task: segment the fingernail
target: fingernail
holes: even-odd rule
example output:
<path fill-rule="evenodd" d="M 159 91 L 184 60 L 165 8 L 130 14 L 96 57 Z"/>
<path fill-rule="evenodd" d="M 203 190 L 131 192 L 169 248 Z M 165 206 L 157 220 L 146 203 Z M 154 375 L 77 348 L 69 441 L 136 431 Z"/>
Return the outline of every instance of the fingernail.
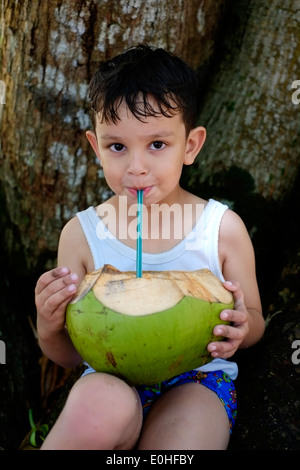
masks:
<path fill-rule="evenodd" d="M 71 273 L 70 279 L 74 281 L 77 281 L 78 279 L 78 278 L 77 274 L 73 273 L 72 275 Z"/>
<path fill-rule="evenodd" d="M 72 284 L 68 286 L 68 290 L 71 294 L 72 293 L 76 291 L 76 286 L 73 284 Z"/>

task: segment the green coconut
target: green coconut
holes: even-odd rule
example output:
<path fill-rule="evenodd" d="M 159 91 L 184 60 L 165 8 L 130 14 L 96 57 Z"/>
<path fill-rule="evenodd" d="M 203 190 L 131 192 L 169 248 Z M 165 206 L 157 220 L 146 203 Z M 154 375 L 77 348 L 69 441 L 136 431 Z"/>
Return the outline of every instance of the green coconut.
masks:
<path fill-rule="evenodd" d="M 121 377 L 132 385 L 157 383 L 189 370 L 200 367 L 212 359 L 207 349 L 208 343 L 223 338 L 214 336 L 213 329 L 217 324 L 226 323 L 220 320 L 220 312 L 226 308 L 233 308 L 232 294 L 224 288 L 219 279 L 206 269 L 190 271 L 143 272 L 142 278 L 137 278 L 135 272 L 122 272 L 107 264 L 99 270 L 86 275 L 79 287 L 78 294 L 67 307 L 66 320 L 67 326 L 72 342 L 83 359 L 97 371 L 111 374 Z"/>

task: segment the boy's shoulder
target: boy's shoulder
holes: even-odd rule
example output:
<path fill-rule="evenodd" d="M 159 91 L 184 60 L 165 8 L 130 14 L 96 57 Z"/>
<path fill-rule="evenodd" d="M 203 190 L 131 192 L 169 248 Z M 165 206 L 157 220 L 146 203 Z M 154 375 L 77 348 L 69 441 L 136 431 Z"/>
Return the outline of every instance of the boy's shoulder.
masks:
<path fill-rule="evenodd" d="M 242 252 L 249 248 L 252 244 L 248 231 L 241 217 L 237 213 L 230 209 L 227 209 L 224 214 L 221 221 L 219 232 L 219 251 L 221 257 L 227 253 L 232 252 L 236 253 L 240 251 Z"/>
<path fill-rule="evenodd" d="M 73 216 L 64 226 L 61 232 L 58 249 L 58 258 L 61 264 L 67 266 L 82 277 L 85 272 L 93 270 L 93 262 L 89 247 L 79 220 L 77 216 Z"/>
<path fill-rule="evenodd" d="M 248 233 L 245 225 L 241 217 L 233 210 L 228 208 L 224 213 L 224 215 L 221 222 L 221 230 L 224 232 L 228 232 L 231 236 L 235 233 L 246 232 Z"/>
<path fill-rule="evenodd" d="M 76 246 L 80 246 L 85 240 L 84 234 L 79 220 L 77 216 L 74 216 L 67 222 L 66 223 L 62 229 L 60 236 L 60 244 L 64 243 L 75 248 Z"/>
<path fill-rule="evenodd" d="M 79 220 L 77 216 L 75 216 L 66 222 L 67 223 L 63 226 L 61 234 L 67 234 L 71 231 L 75 230 L 79 230 L 80 226 L 80 224 Z"/>

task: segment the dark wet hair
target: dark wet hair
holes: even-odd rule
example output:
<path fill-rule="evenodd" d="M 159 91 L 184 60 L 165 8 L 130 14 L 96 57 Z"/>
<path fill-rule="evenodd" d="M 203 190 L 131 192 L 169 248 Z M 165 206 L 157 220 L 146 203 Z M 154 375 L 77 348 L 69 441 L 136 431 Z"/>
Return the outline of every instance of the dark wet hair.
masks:
<path fill-rule="evenodd" d="M 169 117 L 180 112 L 188 134 L 195 125 L 198 111 L 197 101 L 197 80 L 193 71 L 184 61 L 161 48 L 155 48 L 145 45 L 138 45 L 113 58 L 102 63 L 91 79 L 89 93 L 93 125 L 97 115 L 101 121 L 116 123 L 119 119 L 118 112 L 120 106 L 124 101 L 135 117 L 141 121 L 147 117 L 163 115 Z M 155 99 L 154 107 L 149 100 L 149 96 Z"/>

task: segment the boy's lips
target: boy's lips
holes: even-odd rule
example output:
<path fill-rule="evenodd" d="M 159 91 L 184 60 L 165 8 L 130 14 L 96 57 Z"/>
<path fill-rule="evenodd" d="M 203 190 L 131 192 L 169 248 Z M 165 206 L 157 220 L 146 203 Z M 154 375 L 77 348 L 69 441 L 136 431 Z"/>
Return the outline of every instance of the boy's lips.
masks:
<path fill-rule="evenodd" d="M 136 187 L 138 188 L 132 187 L 128 187 L 129 192 L 134 196 L 137 197 L 137 191 L 139 190 L 143 190 L 143 195 L 144 197 L 147 196 L 152 188 L 152 186 L 149 186 L 145 187 Z"/>

